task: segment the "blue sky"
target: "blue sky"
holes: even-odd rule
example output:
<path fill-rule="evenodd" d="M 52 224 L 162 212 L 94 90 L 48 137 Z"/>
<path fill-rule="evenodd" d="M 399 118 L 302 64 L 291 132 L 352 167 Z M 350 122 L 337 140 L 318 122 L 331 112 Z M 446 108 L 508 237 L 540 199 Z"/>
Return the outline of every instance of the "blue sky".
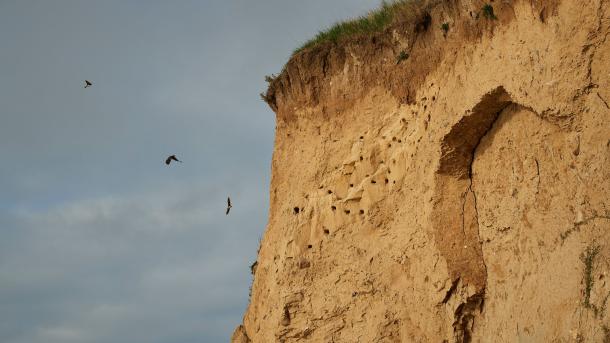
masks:
<path fill-rule="evenodd" d="M 234 0 L 212 1 L 38 0 L 0 0 L 0 254 L 0 343 L 69 343 L 73 342 L 156 343 L 227 342 L 234 327 L 240 323 L 247 301 L 250 282 L 249 265 L 253 262 L 267 219 L 270 166 L 275 121 L 273 112 L 258 97 L 266 86 L 263 76 L 279 72 L 295 47 L 335 21 L 363 13 L 379 4 L 377 0 Z M 175 154 L 185 162 L 168 167 L 162 162 L 168 154 Z M 230 216 L 223 215 L 227 195 L 231 196 L 235 206 Z M 94 87 L 83 89 L 83 79 L 92 80 Z"/>

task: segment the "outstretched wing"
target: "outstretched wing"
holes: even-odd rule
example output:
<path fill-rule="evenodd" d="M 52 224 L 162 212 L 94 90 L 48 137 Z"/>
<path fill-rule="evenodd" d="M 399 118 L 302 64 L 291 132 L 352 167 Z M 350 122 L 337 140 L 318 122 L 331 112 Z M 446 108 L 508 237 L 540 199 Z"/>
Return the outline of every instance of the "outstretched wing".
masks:
<path fill-rule="evenodd" d="M 231 200 L 229 196 L 227 199 L 227 201 L 228 207 L 232 207 Z"/>
<path fill-rule="evenodd" d="M 226 211 L 226 215 L 228 215 L 230 211 L 231 207 L 227 207 Z"/>
<path fill-rule="evenodd" d="M 165 161 L 165 164 L 168 165 L 169 165 L 172 159 L 172 156 L 168 157 Z"/>

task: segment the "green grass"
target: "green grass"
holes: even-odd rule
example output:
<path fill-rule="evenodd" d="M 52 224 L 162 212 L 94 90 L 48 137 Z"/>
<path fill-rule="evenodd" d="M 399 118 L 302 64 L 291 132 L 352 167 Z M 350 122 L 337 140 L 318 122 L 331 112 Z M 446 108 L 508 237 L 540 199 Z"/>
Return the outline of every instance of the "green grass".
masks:
<path fill-rule="evenodd" d="M 407 3 L 413 1 L 405 0 L 391 2 L 383 1 L 380 7 L 364 16 L 351 20 L 337 23 L 328 29 L 320 32 L 313 38 L 294 51 L 295 54 L 306 49 L 323 43 L 330 42 L 336 43 L 345 38 L 363 34 L 369 34 L 382 31 L 388 27 L 393 21 L 397 13 L 404 8 Z"/>
<path fill-rule="evenodd" d="M 482 9 L 483 14 L 487 19 L 491 19 L 493 20 L 497 19 L 497 18 L 494 12 L 493 6 L 490 4 L 485 4 Z"/>
<path fill-rule="evenodd" d="M 584 265 L 584 276 L 585 290 L 584 299 L 583 303 L 586 308 L 591 308 L 593 307 L 590 301 L 591 291 L 593 287 L 594 280 L 593 275 L 593 265 L 595 258 L 600 251 L 598 246 L 589 246 L 586 250 L 581 256 L 581 260 Z"/>
<path fill-rule="evenodd" d="M 398 64 L 403 61 L 409 58 L 409 54 L 404 51 L 401 51 L 397 57 L 397 64 Z"/>

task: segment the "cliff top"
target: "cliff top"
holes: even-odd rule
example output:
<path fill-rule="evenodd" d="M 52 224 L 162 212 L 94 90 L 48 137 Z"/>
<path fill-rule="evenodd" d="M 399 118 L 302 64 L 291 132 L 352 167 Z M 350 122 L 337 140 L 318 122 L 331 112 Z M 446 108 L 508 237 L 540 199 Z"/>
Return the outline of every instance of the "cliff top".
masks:
<path fill-rule="evenodd" d="M 276 94 L 285 92 L 294 80 L 290 80 L 290 69 L 309 69 L 308 75 L 319 66 L 323 68 L 322 73 L 332 72 L 338 66 L 343 65 L 346 47 L 353 45 L 364 47 L 379 46 L 394 46 L 396 42 L 387 39 L 392 36 L 391 32 L 400 30 L 403 36 L 406 31 L 413 38 L 428 31 L 432 23 L 431 12 L 434 7 L 448 0 L 398 0 L 393 2 L 383 1 L 380 7 L 356 19 L 339 22 L 328 29 L 320 32 L 313 38 L 295 50 L 293 54 L 282 70 L 277 76 L 267 77 L 269 87 L 266 93 L 260 95 L 275 111 L 277 109 Z M 404 46 L 395 56 L 395 62 L 398 63 L 409 58 L 411 47 Z M 449 29 L 449 23 L 442 23 L 438 28 L 446 33 Z"/>
<path fill-rule="evenodd" d="M 327 29 L 319 32 L 316 36 L 305 43 L 294 51 L 293 55 L 297 54 L 303 50 L 327 43 L 332 43 L 336 44 L 342 41 L 358 35 L 369 35 L 375 33 L 382 32 L 394 23 L 399 22 L 413 21 L 428 1 L 416 0 L 399 0 L 390 3 L 384 0 L 379 8 L 355 19 L 339 22 Z"/>

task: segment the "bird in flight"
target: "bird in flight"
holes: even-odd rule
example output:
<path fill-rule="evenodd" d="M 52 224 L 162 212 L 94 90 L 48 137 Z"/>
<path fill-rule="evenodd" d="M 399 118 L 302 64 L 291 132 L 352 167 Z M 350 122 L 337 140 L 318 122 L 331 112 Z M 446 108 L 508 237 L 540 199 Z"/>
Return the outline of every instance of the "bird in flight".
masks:
<path fill-rule="evenodd" d="M 87 88 L 92 86 L 92 82 L 91 82 L 87 80 L 85 80 L 85 84 L 84 88 Z"/>
<path fill-rule="evenodd" d="M 230 197 L 228 197 L 227 200 L 227 204 L 226 215 L 228 215 L 232 206 Z"/>
<path fill-rule="evenodd" d="M 175 155 L 172 155 L 168 157 L 165 161 L 166 166 L 167 165 L 170 165 L 171 161 L 174 161 L 182 163 L 182 161 L 178 160 Z"/>

